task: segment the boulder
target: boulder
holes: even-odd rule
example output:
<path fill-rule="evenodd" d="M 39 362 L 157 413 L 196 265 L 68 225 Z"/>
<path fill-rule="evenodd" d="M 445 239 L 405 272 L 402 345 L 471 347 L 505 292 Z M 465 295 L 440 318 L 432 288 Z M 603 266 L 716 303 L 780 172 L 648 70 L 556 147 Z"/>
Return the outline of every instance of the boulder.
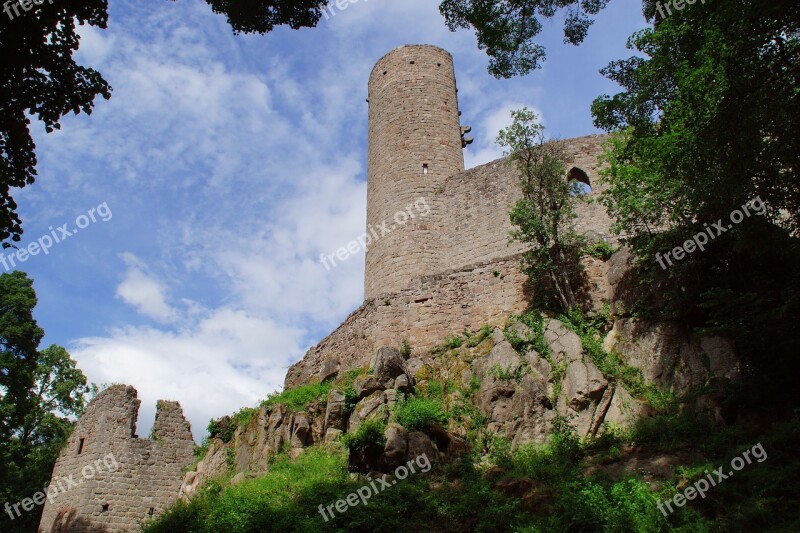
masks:
<path fill-rule="evenodd" d="M 393 380 L 403 374 L 409 374 L 405 360 L 402 356 L 397 348 L 391 347 L 381 347 L 376 352 L 371 362 L 371 368 L 374 372 L 374 375 L 382 384 L 389 380 Z"/>
<path fill-rule="evenodd" d="M 407 437 L 407 455 L 410 460 L 415 460 L 419 457 L 425 456 L 431 464 L 438 462 L 438 451 L 429 437 L 425 434 L 421 432 L 410 432 Z"/>
<path fill-rule="evenodd" d="M 564 395 L 567 406 L 576 411 L 580 411 L 588 407 L 592 401 L 598 401 L 602 396 L 605 390 L 608 386 L 608 382 L 604 379 L 601 373 L 591 361 L 586 361 L 576 360 L 569 363 L 564 377 L 562 394 Z"/>
<path fill-rule="evenodd" d="M 377 391 L 385 390 L 385 388 L 374 376 L 359 376 L 354 380 L 353 385 L 358 399 L 363 399 Z"/>
<path fill-rule="evenodd" d="M 325 418 L 325 430 L 332 429 L 344 430 L 345 426 L 345 396 L 341 391 L 333 389 L 329 392 L 327 402 Z"/>
<path fill-rule="evenodd" d="M 299 413 L 294 416 L 291 443 L 292 448 L 300 448 L 304 447 L 308 444 L 311 426 L 307 416 L 305 413 Z"/>
<path fill-rule="evenodd" d="M 337 376 L 339 371 L 340 365 L 340 361 L 338 357 L 332 357 L 327 359 L 326 359 L 320 371 L 319 377 L 321 382 L 324 382 Z"/>
<path fill-rule="evenodd" d="M 384 457 L 387 463 L 391 466 L 396 466 L 405 458 L 408 448 L 406 440 L 406 433 L 403 427 L 395 423 L 390 423 L 385 432 L 386 443 L 384 447 Z"/>
<path fill-rule="evenodd" d="M 362 422 L 380 416 L 387 414 L 385 409 L 381 409 L 385 404 L 385 395 L 383 391 L 377 391 L 366 398 L 361 400 L 356 406 L 348 421 L 348 432 L 352 432 L 356 431 Z"/>
<path fill-rule="evenodd" d="M 394 386 L 397 391 L 404 393 L 409 393 L 413 392 L 413 378 L 406 374 L 402 374 L 395 379 Z"/>

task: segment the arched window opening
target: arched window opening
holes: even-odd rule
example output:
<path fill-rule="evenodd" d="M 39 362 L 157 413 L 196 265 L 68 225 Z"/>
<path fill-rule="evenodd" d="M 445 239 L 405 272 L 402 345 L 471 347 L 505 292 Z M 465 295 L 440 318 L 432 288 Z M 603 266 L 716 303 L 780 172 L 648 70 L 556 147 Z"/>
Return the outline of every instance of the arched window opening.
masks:
<path fill-rule="evenodd" d="M 585 171 L 577 167 L 572 167 L 567 174 L 566 180 L 570 187 L 570 192 L 572 196 L 588 194 L 592 192 L 591 183 L 589 178 Z"/>

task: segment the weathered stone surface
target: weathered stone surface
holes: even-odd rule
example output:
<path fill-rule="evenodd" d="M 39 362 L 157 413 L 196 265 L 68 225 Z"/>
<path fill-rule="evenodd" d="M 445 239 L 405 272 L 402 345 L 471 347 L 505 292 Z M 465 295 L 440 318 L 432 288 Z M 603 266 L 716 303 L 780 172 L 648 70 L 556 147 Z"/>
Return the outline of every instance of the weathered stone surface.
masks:
<path fill-rule="evenodd" d="M 324 441 L 329 443 L 334 441 L 338 438 L 344 433 L 342 430 L 333 428 L 328 428 L 325 434 Z"/>
<path fill-rule="evenodd" d="M 551 349 L 553 360 L 558 364 L 580 360 L 582 356 L 583 349 L 580 337 L 569 329 L 561 322 L 555 319 L 548 319 L 543 337 Z"/>
<path fill-rule="evenodd" d="M 405 374 L 396 377 L 394 386 L 396 390 L 403 393 L 408 393 L 413 392 L 413 378 Z"/>
<path fill-rule="evenodd" d="M 503 371 L 513 371 L 521 365 L 522 361 L 519 355 L 513 348 L 509 342 L 504 341 L 495 345 L 487 356 L 479 359 L 474 363 L 474 367 L 480 371 L 484 377 L 489 376 L 495 369 L 499 369 Z"/>
<path fill-rule="evenodd" d="M 397 348 L 385 346 L 377 350 L 370 366 L 374 371 L 375 377 L 382 383 L 389 379 L 394 379 L 403 374 L 408 374 L 408 370 L 404 359 Z"/>
<path fill-rule="evenodd" d="M 387 416 L 388 410 L 385 406 L 386 399 L 383 391 L 377 391 L 359 402 L 350 416 L 348 424 L 348 432 L 352 432 L 356 431 L 362 422 L 380 416 Z"/>
<path fill-rule="evenodd" d="M 505 336 L 503 332 L 499 327 L 495 327 L 492 333 L 492 337 L 494 344 L 498 344 L 505 341 Z"/>
<path fill-rule="evenodd" d="M 439 456 L 438 451 L 430 438 L 425 434 L 421 432 L 410 432 L 407 437 L 407 457 L 410 459 L 415 459 L 422 456 L 426 456 L 429 462 L 432 464 L 439 462 Z"/>
<path fill-rule="evenodd" d="M 640 369 L 647 380 L 680 393 L 684 393 L 693 388 L 701 386 L 708 380 L 714 378 L 724 381 L 737 380 L 740 374 L 740 368 L 732 343 L 718 336 L 703 336 L 690 333 L 673 323 L 652 323 L 631 319 L 616 321 L 604 342 L 606 349 L 618 352 L 628 364 Z"/>
<path fill-rule="evenodd" d="M 617 386 L 614 391 L 610 405 L 604 419 L 605 422 L 622 426 L 629 426 L 642 416 L 645 410 L 644 406 L 639 401 L 634 398 L 622 386 Z"/>
<path fill-rule="evenodd" d="M 299 413 L 294 416 L 291 441 L 292 448 L 301 448 L 306 446 L 309 442 L 311 424 L 309 422 L 308 416 L 304 413 Z"/>
<path fill-rule="evenodd" d="M 51 501 L 45 501 L 40 527 L 44 531 L 58 530 L 71 531 L 122 531 L 133 530 L 152 513 L 157 515 L 177 499 L 182 482 L 196 483 L 195 479 L 183 473 L 183 469 L 192 463 L 194 443 L 189 424 L 184 417 L 178 402 L 158 401 L 152 440 L 139 438 L 134 435 L 139 402 L 135 388 L 123 385 L 114 385 L 100 393 L 91 401 L 84 415 L 80 417 L 64 449 L 59 456 L 54 467 L 53 478 L 72 478 L 76 481 L 84 480 L 83 472 L 87 466 L 94 471 L 91 482 L 79 483 Z M 99 512 L 103 503 L 108 505 L 108 511 Z"/>
<path fill-rule="evenodd" d="M 563 383 L 563 392 L 568 406 L 577 411 L 584 409 L 593 401 L 599 400 L 608 385 L 608 383 L 594 364 L 590 361 L 575 360 L 570 363 L 567 368 Z"/>
<path fill-rule="evenodd" d="M 333 378 L 338 374 L 340 366 L 340 362 L 339 358 L 334 356 L 326 359 L 320 372 L 320 380 L 323 382 Z"/>
<path fill-rule="evenodd" d="M 358 398 L 362 399 L 372 394 L 377 391 L 385 390 L 385 388 L 374 376 L 358 376 L 353 383 L 353 387 L 355 390 Z"/>
<path fill-rule="evenodd" d="M 393 466 L 400 463 L 405 457 L 408 449 L 406 441 L 406 432 L 399 424 L 393 423 L 387 427 L 385 432 L 386 442 L 384 449 L 384 457 L 387 463 Z"/>
<path fill-rule="evenodd" d="M 333 389 L 334 390 L 329 391 L 327 402 L 325 418 L 325 423 L 326 433 L 328 429 L 336 429 L 343 430 L 345 426 L 345 415 L 344 411 L 345 407 L 345 396 L 341 391 Z"/>

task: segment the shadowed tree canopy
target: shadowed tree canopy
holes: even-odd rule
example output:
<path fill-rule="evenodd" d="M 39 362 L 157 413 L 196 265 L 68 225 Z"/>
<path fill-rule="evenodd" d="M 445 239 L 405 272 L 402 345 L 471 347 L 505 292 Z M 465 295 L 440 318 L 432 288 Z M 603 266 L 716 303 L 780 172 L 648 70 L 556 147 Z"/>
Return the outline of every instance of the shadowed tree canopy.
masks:
<path fill-rule="evenodd" d="M 78 49 L 79 41 L 75 22 L 105 28 L 107 23 L 107 2 L 103 0 L 81 0 L 67 2 L 43 3 L 26 12 L 18 5 L 14 5 L 19 14 L 12 17 L 14 10 L 10 3 L 8 11 L 0 13 L 0 240 L 5 248 L 10 246 L 9 240 L 16 242 L 21 238 L 22 228 L 16 205 L 11 193 L 11 188 L 21 188 L 34 182 L 37 174 L 35 148 L 29 129 L 32 115 L 45 126 L 47 133 L 60 128 L 59 120 L 70 111 L 91 113 L 95 96 L 110 97 L 110 87 L 97 71 L 78 65 L 73 58 L 73 52 Z"/>
<path fill-rule="evenodd" d="M 450 30 L 455 31 L 460 28 L 474 29 L 480 49 L 485 50 L 490 59 L 489 72 L 499 78 L 509 78 L 516 75 L 524 75 L 540 67 L 545 57 L 545 48 L 534 41 L 543 28 L 541 20 L 551 18 L 560 13 L 565 13 L 564 30 L 564 42 L 575 45 L 583 42 L 593 21 L 592 17 L 607 5 L 607 0 L 443 0 L 439 8 Z"/>

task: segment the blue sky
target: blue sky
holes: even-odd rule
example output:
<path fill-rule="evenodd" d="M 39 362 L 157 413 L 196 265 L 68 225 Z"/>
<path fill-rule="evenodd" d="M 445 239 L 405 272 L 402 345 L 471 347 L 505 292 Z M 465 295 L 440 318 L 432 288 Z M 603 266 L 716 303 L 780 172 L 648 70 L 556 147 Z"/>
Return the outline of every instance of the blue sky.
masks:
<path fill-rule="evenodd" d="M 95 219 L 75 234 L 21 264 L 32 279 L 40 302 L 34 315 L 48 334 L 41 347 L 54 343 L 66 346 L 92 382 L 134 384 L 142 401 L 138 433 L 149 432 L 157 398 L 180 400 L 198 438 L 202 437 L 208 420 L 253 404 L 281 386 L 287 367 L 340 323 L 363 299 L 363 253 L 328 271 L 319 262 L 320 254 L 334 251 L 364 231 L 366 197 L 367 79 L 372 66 L 385 52 L 404 44 L 435 44 L 454 54 L 463 124 L 472 124 L 475 143 L 464 152 L 468 168 L 501 156 L 493 141 L 499 129 L 510 123 L 509 109 L 527 106 L 540 112 L 551 137 L 572 137 L 593 133 L 589 105 L 597 95 L 616 92 L 616 87 L 597 72 L 611 60 L 631 56 L 624 43 L 631 32 L 644 27 L 640 0 L 614 0 L 599 18 L 580 48 L 562 44 L 561 21 L 548 22 L 542 39 L 549 55 L 543 69 L 523 78 L 499 81 L 486 73 L 487 57 L 478 49 L 471 31 L 448 32 L 434 0 L 360 0 L 314 29 L 295 31 L 281 28 L 266 36 L 237 36 L 202 0 L 111 0 L 109 29 L 83 28 L 79 61 L 100 70 L 115 90 L 110 101 L 98 100 L 93 115 L 67 116 L 60 131 L 47 135 L 35 125 L 40 177 L 34 185 L 16 193 L 24 225 L 23 247 L 65 224 L 74 229 L 76 218 L 96 208 Z"/>

